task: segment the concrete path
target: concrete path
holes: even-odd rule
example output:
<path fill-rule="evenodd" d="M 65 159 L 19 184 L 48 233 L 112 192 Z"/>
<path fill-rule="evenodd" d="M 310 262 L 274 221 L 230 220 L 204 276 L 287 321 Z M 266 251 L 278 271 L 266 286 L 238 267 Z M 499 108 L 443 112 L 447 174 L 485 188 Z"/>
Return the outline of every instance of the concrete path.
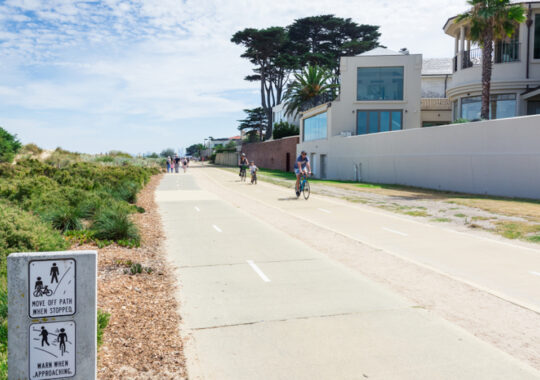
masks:
<path fill-rule="evenodd" d="M 488 379 L 539 379 L 539 373 L 447 322 L 432 315 L 346 267 L 334 262 L 301 242 L 253 217 L 223 200 L 213 191 L 216 186 L 237 186 L 240 192 L 249 186 L 250 196 L 267 197 L 268 202 L 278 202 L 288 212 L 300 212 L 306 218 L 317 220 L 318 212 L 333 223 L 340 224 L 339 205 L 327 203 L 315 198 L 305 202 L 285 202 L 278 199 L 287 199 L 280 188 L 260 184 L 256 187 L 235 183 L 234 175 L 214 169 L 193 169 L 187 174 L 166 175 L 156 193 L 167 236 L 167 248 L 170 259 L 178 268 L 183 329 L 188 338 L 186 350 L 190 379 Z M 356 229 L 361 231 L 371 224 L 363 215 L 356 215 Z M 403 227 L 390 225 L 388 229 L 398 229 Z"/>
<path fill-rule="evenodd" d="M 540 249 L 528 244 L 515 243 L 496 238 L 483 237 L 479 234 L 462 232 L 442 226 L 417 221 L 412 217 L 407 217 L 371 207 L 322 196 L 312 195 L 308 201 L 288 202 L 293 194 L 291 190 L 260 182 L 254 190 L 248 186 L 237 186 L 234 174 L 219 169 L 212 173 L 211 179 L 219 186 L 223 186 L 241 193 L 246 197 L 279 209 L 286 213 L 347 236 L 368 245 L 421 265 L 454 278 L 509 301 L 540 313 Z"/>

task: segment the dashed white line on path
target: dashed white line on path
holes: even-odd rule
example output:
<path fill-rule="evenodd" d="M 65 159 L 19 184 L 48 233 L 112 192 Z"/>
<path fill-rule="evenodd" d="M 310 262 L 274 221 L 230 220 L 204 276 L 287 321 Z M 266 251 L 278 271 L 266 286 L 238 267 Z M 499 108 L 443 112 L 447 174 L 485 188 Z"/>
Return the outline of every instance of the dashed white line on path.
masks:
<path fill-rule="evenodd" d="M 198 212 L 200 212 L 200 209 L 196 206 L 193 208 Z"/>
<path fill-rule="evenodd" d="M 222 231 L 218 226 L 214 225 L 213 224 L 213 228 L 218 232 L 222 232 Z"/>
<path fill-rule="evenodd" d="M 540 273 L 538 272 L 532 271 L 529 273 L 535 275 L 540 276 Z"/>
<path fill-rule="evenodd" d="M 270 282 L 270 280 L 255 263 L 251 260 L 247 260 L 247 262 L 251 267 L 259 276 L 265 282 Z"/>
<path fill-rule="evenodd" d="M 318 208 L 318 210 L 319 210 L 326 213 L 330 214 L 332 212 L 330 211 L 322 208 Z"/>
<path fill-rule="evenodd" d="M 382 229 L 389 232 L 401 235 L 402 236 L 408 236 L 408 234 L 395 230 L 384 227 Z"/>

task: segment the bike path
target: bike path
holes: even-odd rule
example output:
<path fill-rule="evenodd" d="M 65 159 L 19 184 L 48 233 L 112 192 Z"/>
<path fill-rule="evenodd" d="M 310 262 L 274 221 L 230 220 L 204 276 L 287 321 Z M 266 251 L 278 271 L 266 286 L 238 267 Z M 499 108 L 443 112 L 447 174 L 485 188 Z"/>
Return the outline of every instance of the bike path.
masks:
<path fill-rule="evenodd" d="M 169 258 L 178 268 L 180 308 L 183 323 L 189 374 L 192 379 L 393 379 L 529 379 L 540 378 L 537 372 L 445 321 L 417 308 L 410 302 L 276 229 L 223 200 L 213 192 L 213 184 L 201 177 L 202 171 L 193 170 L 187 174 L 166 175 L 155 193 L 167 238 L 166 245 Z"/>
<path fill-rule="evenodd" d="M 234 174 L 217 168 L 210 168 L 204 171 L 215 184 L 239 193 L 250 199 L 278 209 L 305 221 L 347 236 L 373 247 L 429 268 L 474 286 L 502 298 L 540 313 L 540 249 L 532 246 L 466 232 L 457 231 L 448 227 L 435 225 L 367 206 L 312 194 L 308 201 L 295 198 L 293 190 L 262 182 L 254 187 L 248 185 L 242 186 L 235 178 Z"/>

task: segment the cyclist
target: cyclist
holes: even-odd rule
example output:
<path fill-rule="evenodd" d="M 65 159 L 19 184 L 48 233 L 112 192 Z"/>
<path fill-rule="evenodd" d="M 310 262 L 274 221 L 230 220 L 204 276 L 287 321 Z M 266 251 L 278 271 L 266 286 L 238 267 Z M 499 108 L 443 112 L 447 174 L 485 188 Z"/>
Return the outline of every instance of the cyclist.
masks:
<path fill-rule="evenodd" d="M 239 160 L 239 164 L 240 170 L 239 175 L 241 178 L 242 174 L 242 170 L 245 170 L 249 163 L 248 159 L 245 153 L 242 153 L 240 158 Z"/>
<path fill-rule="evenodd" d="M 296 195 L 299 196 L 300 194 L 299 188 L 300 182 L 300 178 L 304 173 L 309 175 L 310 173 L 311 175 L 311 167 L 307 155 L 306 151 L 302 151 L 300 155 L 297 159 L 294 165 L 294 169 L 296 176 L 296 187 L 295 185 Z"/>

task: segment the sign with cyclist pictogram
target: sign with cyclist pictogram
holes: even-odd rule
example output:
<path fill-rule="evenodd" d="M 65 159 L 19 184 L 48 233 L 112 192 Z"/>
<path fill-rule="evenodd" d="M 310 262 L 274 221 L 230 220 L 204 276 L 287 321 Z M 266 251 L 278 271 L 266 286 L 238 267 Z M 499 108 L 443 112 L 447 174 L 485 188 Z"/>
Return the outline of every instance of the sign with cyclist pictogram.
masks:
<path fill-rule="evenodd" d="M 47 317 L 55 317 L 75 314 L 76 308 L 76 264 L 74 259 L 56 259 L 52 260 L 37 260 L 29 262 L 29 288 L 28 292 L 29 296 L 29 316 L 32 318 Z"/>
<path fill-rule="evenodd" d="M 76 329 L 75 321 L 67 321 L 63 322 L 54 322 L 34 323 L 29 326 L 29 379 L 56 379 L 75 376 L 76 371 L 76 361 L 75 357 L 76 349 L 75 345 Z"/>

